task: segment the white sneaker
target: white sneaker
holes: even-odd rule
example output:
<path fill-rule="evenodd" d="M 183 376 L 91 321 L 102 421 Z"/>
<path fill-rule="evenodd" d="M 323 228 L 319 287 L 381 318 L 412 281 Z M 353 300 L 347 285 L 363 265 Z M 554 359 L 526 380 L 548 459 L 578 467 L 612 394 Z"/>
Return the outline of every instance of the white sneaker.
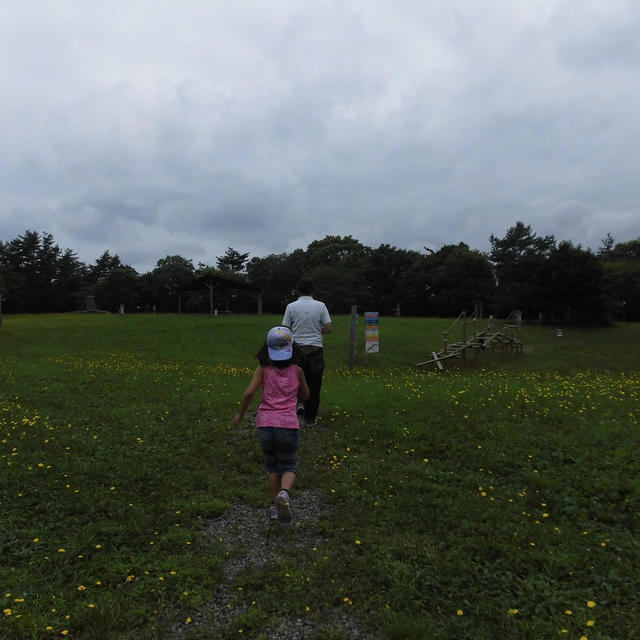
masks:
<path fill-rule="evenodd" d="M 290 508 L 290 499 L 289 495 L 287 491 L 283 489 L 278 494 L 275 501 L 276 505 L 277 513 L 277 517 L 280 522 L 290 522 L 292 518 Z"/>

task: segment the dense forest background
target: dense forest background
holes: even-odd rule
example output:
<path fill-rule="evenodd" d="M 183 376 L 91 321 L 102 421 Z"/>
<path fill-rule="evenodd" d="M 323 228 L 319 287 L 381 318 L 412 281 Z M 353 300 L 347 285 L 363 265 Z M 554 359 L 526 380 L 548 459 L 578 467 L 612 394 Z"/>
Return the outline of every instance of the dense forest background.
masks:
<path fill-rule="evenodd" d="M 483 315 L 502 318 L 515 309 L 521 310 L 525 320 L 571 323 L 606 323 L 616 320 L 640 320 L 640 239 L 618 243 L 608 234 L 597 252 L 548 236 L 540 237 L 524 222 L 518 222 L 501 237 L 490 236 L 490 253 L 476 251 L 462 242 L 422 252 L 407 250 L 384 244 L 372 249 L 350 236 L 327 236 L 293 252 L 254 257 L 229 247 L 224 255 L 217 257 L 215 266 L 200 263 L 195 267 L 192 260 L 175 254 L 159 259 L 153 271 L 141 274 L 107 250 L 91 266 L 80 262 L 72 249 L 61 250 L 50 233 L 29 231 L 10 241 L 0 241 L 0 289 L 3 313 L 65 312 L 86 310 L 86 296 L 94 296 L 97 309 L 116 312 L 123 306 L 126 312 L 176 312 L 179 304 L 182 312 L 208 312 L 210 295 L 207 291 L 180 292 L 197 277 L 211 273 L 263 289 L 263 311 L 280 313 L 295 296 L 295 287 L 302 274 L 314 277 L 317 298 L 325 301 L 332 313 L 348 313 L 352 305 L 386 315 L 454 317 L 481 307 Z M 216 307 L 233 312 L 256 312 L 255 293 L 222 286 L 214 291 Z"/>

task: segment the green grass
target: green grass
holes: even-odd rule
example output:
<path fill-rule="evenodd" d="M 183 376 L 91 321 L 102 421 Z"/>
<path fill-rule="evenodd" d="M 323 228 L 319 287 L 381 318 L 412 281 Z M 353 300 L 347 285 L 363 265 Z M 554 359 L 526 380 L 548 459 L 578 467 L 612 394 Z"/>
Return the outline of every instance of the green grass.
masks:
<path fill-rule="evenodd" d="M 229 628 L 201 638 L 254 637 L 280 616 L 319 616 L 335 607 L 347 608 L 389 638 L 488 639 L 505 638 L 631 639 L 640 627 L 639 567 L 640 500 L 639 455 L 640 324 L 626 324 L 604 329 L 566 328 L 559 339 L 553 327 L 523 327 L 524 353 L 480 353 L 441 372 L 414 365 L 441 348 L 442 332 L 449 329 L 449 341 L 461 339 L 453 320 L 381 318 L 379 355 L 366 357 L 358 348 L 355 371 L 348 371 L 349 318 L 337 316 L 326 342 L 326 370 L 321 413 L 329 429 L 302 432 L 299 489 L 318 488 L 333 510 L 318 525 L 327 542 L 312 552 L 292 552 L 289 560 L 238 576 L 237 608 L 248 607 Z M 203 519 L 221 514 L 234 501 L 262 507 L 267 493 L 257 443 L 249 429 L 235 430 L 229 422 L 255 365 L 254 352 L 277 316 L 120 316 L 71 314 L 47 316 L 4 316 L 0 332 L 0 571 L 0 637 L 10 639 L 63 637 L 144 639 L 169 637 L 171 624 L 193 615 L 223 577 L 224 550 L 203 537 Z M 324 637 L 344 637 L 342 631 L 326 628 Z M 357 346 L 365 342 L 360 321 Z"/>

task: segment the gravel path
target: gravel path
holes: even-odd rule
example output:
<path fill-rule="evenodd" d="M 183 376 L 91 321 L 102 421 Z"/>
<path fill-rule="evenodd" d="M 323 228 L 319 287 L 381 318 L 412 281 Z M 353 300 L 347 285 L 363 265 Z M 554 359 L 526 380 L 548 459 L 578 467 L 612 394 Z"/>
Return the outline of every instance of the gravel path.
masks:
<path fill-rule="evenodd" d="M 248 608 L 237 602 L 237 588 L 233 586 L 233 580 L 237 574 L 277 563 L 279 559 L 284 558 L 292 547 L 302 550 L 309 550 L 320 545 L 323 540 L 316 532 L 316 526 L 320 517 L 328 511 L 329 507 L 321 502 L 319 492 L 308 490 L 295 493 L 292 497 L 292 522 L 286 525 L 269 521 L 266 516 L 266 510 L 253 508 L 242 504 L 232 504 L 224 514 L 207 524 L 205 536 L 226 547 L 228 559 L 224 569 L 225 580 L 214 592 L 209 602 L 191 616 L 191 624 L 177 623 L 173 625 L 170 640 L 187 640 L 193 632 L 211 631 L 211 637 L 215 638 L 215 631 L 229 625 L 238 616 L 246 612 Z M 335 608 L 323 612 L 318 616 L 312 617 L 285 619 L 275 628 L 264 629 L 261 634 L 269 640 L 320 640 L 322 629 L 330 626 L 351 640 L 377 640 L 379 635 L 363 626 L 355 615 L 341 608 Z M 286 532 L 274 528 L 287 527 Z"/>

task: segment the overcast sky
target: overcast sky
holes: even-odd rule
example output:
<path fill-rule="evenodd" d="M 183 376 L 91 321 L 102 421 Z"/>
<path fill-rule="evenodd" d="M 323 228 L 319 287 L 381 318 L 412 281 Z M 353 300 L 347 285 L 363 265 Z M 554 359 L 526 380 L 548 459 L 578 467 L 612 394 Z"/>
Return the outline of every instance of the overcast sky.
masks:
<path fill-rule="evenodd" d="M 257 256 L 293 251 L 327 235 L 350 235 L 372 248 L 384 243 L 407 249 L 437 248 L 462 241 L 474 249 L 488 250 L 490 234 L 500 237 L 519 219 L 539 234 L 597 249 L 608 232 L 619 242 L 640 237 L 640 4 L 635 0 L 439 0 L 182 0 L 173 2 L 158 0 L 0 0 L 0 240 L 9 241 L 28 229 L 51 233 L 61 248 L 70 248 L 88 265 L 107 249 L 142 273 L 152 269 L 159 258 L 175 254 L 213 265 L 228 247 Z"/>

